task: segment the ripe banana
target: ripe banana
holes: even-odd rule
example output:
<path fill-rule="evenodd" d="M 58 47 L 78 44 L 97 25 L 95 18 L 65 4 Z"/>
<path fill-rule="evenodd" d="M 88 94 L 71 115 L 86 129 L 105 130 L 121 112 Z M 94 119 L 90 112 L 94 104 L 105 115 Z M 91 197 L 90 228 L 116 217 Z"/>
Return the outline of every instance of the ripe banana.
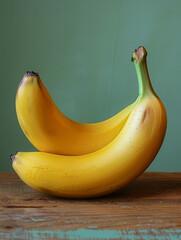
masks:
<path fill-rule="evenodd" d="M 124 125 L 131 111 L 134 107 L 137 101 L 137 100 L 129 106 L 114 116 L 102 122 L 91 124 L 80 123 L 72 120 L 65 116 L 56 106 L 47 90 L 40 79 L 39 74 L 32 72 L 27 72 L 20 83 L 16 95 L 16 112 L 19 123 L 24 133 L 31 143 L 40 151 L 57 154 L 68 155 L 80 155 L 93 152 L 105 146 L 116 137 Z"/>
<path fill-rule="evenodd" d="M 161 147 L 166 131 L 167 120 L 166 111 L 163 104 L 152 88 L 147 69 L 146 60 L 146 50 L 142 47 L 139 48 L 133 52 L 133 61 L 135 65 L 137 73 L 139 88 L 139 97 L 135 107 L 131 112 L 125 124 L 119 133 L 109 144 L 95 152 L 84 155 L 76 156 L 66 156 L 40 152 L 19 152 L 15 155 L 11 155 L 12 163 L 13 168 L 24 182 L 30 186 L 42 192 L 58 196 L 72 198 L 80 198 L 100 196 L 110 193 L 119 189 L 133 180 L 143 173 L 153 160 Z"/>

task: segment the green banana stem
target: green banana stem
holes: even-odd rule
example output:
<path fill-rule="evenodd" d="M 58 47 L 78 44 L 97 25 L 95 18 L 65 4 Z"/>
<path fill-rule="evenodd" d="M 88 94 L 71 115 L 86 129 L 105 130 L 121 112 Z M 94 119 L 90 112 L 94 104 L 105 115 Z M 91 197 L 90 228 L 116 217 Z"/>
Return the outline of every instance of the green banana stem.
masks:
<path fill-rule="evenodd" d="M 135 66 L 138 80 L 139 92 L 139 97 L 141 98 L 145 96 L 152 95 L 156 95 L 156 93 L 154 91 L 150 80 L 148 71 L 147 66 L 146 59 L 147 53 L 144 47 L 141 46 L 136 50 L 133 52 L 133 55 L 132 60 Z"/>

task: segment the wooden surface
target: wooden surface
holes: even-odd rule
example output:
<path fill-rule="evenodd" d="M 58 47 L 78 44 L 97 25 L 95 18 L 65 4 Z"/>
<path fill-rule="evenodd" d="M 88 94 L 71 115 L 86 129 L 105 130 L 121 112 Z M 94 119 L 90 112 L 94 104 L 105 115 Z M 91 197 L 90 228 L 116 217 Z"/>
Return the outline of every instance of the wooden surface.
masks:
<path fill-rule="evenodd" d="M 154 240 L 152 239 L 165 240 L 170 239 L 177 240 L 181 239 L 181 173 L 162 173 L 146 172 L 136 180 L 121 190 L 113 194 L 103 197 L 93 199 L 81 200 L 77 200 L 63 199 L 46 195 L 30 188 L 23 183 L 15 173 L 0 173 L 0 239 L 24 239 L 28 240 L 35 239 L 87 239 L 131 239 L 135 240 L 139 239 Z"/>

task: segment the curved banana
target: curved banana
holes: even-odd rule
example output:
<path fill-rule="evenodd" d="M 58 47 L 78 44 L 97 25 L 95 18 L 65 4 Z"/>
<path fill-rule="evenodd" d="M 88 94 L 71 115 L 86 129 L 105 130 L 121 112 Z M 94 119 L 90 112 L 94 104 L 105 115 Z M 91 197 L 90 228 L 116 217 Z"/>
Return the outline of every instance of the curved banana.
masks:
<path fill-rule="evenodd" d="M 132 104 L 114 116 L 102 122 L 90 124 L 80 123 L 72 120 L 65 116 L 56 106 L 47 90 L 40 79 L 39 74 L 32 72 L 27 72 L 20 83 L 16 95 L 16 112 L 19 123 L 24 133 L 29 140 L 39 151 L 67 155 L 80 155 L 93 152 L 103 147 L 113 140 L 118 134 L 124 125 L 131 111 L 134 107 L 137 100 Z"/>
<path fill-rule="evenodd" d="M 144 172 L 153 160 L 161 147 L 166 131 L 167 120 L 166 111 L 163 104 L 152 88 L 149 78 L 146 63 L 146 50 L 141 47 L 133 52 L 133 61 L 135 65 L 137 73 L 139 86 L 139 100 L 129 116 L 124 126 L 116 138 L 106 146 L 99 150 L 89 154 L 78 156 L 65 156 L 39 152 L 20 152 L 11 156 L 13 168 L 24 182 L 30 186 L 42 192 L 63 197 L 78 198 L 92 197 L 99 196 L 110 193 L 119 189 L 127 184 Z"/>

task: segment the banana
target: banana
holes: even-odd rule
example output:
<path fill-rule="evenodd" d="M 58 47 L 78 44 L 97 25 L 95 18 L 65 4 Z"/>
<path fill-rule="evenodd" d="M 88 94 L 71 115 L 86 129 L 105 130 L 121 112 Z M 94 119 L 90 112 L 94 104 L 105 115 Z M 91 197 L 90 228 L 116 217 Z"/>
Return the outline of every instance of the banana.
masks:
<path fill-rule="evenodd" d="M 19 123 L 24 133 L 31 143 L 40 151 L 57 154 L 68 155 L 80 155 L 93 152 L 105 146 L 115 138 L 123 127 L 131 111 L 134 107 L 138 99 L 129 106 L 114 116 L 102 122 L 90 124 L 80 123 L 72 120 L 65 116 L 56 106 L 47 90 L 43 84 L 38 74 L 33 72 L 27 72 L 24 76 L 18 87 L 16 97 L 16 112 Z"/>
<path fill-rule="evenodd" d="M 142 47 L 139 48 L 133 52 L 133 60 L 137 73 L 139 88 L 139 99 L 136 105 L 130 114 L 124 126 L 117 136 L 108 144 L 104 147 L 94 152 L 88 154 L 77 156 L 65 156 L 42 152 L 19 152 L 15 155 L 11 155 L 12 165 L 16 172 L 24 182 L 33 188 L 45 193 L 68 198 L 83 198 L 101 196 L 120 189 L 143 173 L 153 160 L 161 147 L 166 132 L 167 120 L 166 110 L 163 104 L 152 88 L 147 69 L 146 60 L 146 50 Z"/>

